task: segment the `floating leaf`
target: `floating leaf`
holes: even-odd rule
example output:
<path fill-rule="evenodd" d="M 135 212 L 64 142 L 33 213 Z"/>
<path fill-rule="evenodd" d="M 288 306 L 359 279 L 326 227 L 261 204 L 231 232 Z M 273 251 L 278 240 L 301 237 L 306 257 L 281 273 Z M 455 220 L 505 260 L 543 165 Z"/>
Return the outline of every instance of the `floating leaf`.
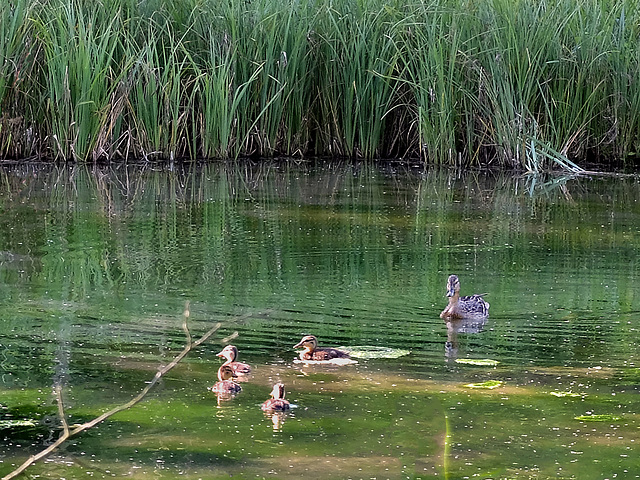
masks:
<path fill-rule="evenodd" d="M 9 429 L 17 427 L 35 427 L 37 424 L 32 420 L 0 420 L 0 430 Z"/>
<path fill-rule="evenodd" d="M 565 392 L 567 391 L 561 392 L 557 392 L 553 391 L 555 392 L 550 392 L 550 394 L 559 397 L 584 397 L 587 395 L 583 393 Z"/>
<path fill-rule="evenodd" d="M 352 357 L 363 359 L 398 358 L 410 354 L 409 350 L 378 346 L 370 346 L 349 346 L 339 347 L 339 349 L 347 352 Z"/>
<path fill-rule="evenodd" d="M 609 414 L 601 414 L 597 415 L 582 415 L 573 418 L 580 421 L 601 422 L 615 422 L 621 420 L 621 417 Z"/>
<path fill-rule="evenodd" d="M 455 359 L 456 363 L 468 364 L 482 366 L 495 366 L 499 364 L 500 362 L 495 360 L 489 359 Z"/>
<path fill-rule="evenodd" d="M 480 383 L 476 383 L 466 384 L 465 386 L 470 388 L 487 389 L 493 389 L 498 387 L 502 385 L 504 383 L 503 382 L 495 380 L 491 380 Z"/>

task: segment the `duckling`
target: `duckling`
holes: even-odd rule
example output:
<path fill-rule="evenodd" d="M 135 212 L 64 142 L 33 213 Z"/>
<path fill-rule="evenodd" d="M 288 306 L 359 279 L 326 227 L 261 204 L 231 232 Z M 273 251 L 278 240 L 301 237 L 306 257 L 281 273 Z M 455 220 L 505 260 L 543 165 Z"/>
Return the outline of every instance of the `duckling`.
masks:
<path fill-rule="evenodd" d="M 460 281 L 456 275 L 449 275 L 447 283 L 447 295 L 449 298 L 449 302 L 447 306 L 439 316 L 446 320 L 459 319 L 480 318 L 487 317 L 490 305 L 482 297 L 482 295 L 476 294 L 469 296 L 459 297 L 460 285 Z"/>
<path fill-rule="evenodd" d="M 261 407 L 263 411 L 267 412 L 282 411 L 287 411 L 290 407 L 290 403 L 284 399 L 285 393 L 285 389 L 284 384 L 280 383 L 276 383 L 273 387 L 271 394 L 271 398 L 263 403 Z"/>
<path fill-rule="evenodd" d="M 234 382 L 232 378 L 236 376 L 233 371 L 233 369 L 229 365 L 223 364 L 218 371 L 218 377 L 219 381 L 209 388 L 213 392 L 220 394 L 232 394 L 237 393 L 241 391 L 241 386 Z"/>
<path fill-rule="evenodd" d="M 226 360 L 223 365 L 229 365 L 233 370 L 234 374 L 239 375 L 249 374 L 251 371 L 251 366 L 245 363 L 235 361 L 238 354 L 238 348 L 232 345 L 226 345 L 222 351 L 216 354 L 215 356 L 224 357 Z"/>
<path fill-rule="evenodd" d="M 336 358 L 350 358 L 347 353 L 337 349 L 328 347 L 318 348 L 316 336 L 309 335 L 302 338 L 300 342 L 293 347 L 296 348 L 301 347 L 305 349 L 299 353 L 300 360 L 310 360 L 319 361 L 330 360 Z"/>

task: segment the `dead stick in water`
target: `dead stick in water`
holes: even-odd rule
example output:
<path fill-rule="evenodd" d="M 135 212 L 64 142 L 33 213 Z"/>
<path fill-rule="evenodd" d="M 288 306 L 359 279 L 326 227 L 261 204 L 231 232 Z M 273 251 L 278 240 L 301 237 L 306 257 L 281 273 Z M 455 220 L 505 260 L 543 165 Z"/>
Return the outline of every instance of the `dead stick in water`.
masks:
<path fill-rule="evenodd" d="M 65 416 L 61 390 L 60 386 L 56 386 L 55 391 L 58 405 L 58 409 L 63 428 L 63 432 L 56 442 L 51 445 L 37 454 L 30 457 L 19 467 L 1 479 L 8 480 L 14 478 L 20 474 L 31 465 L 41 459 L 46 457 L 60 446 L 68 439 L 100 423 L 111 416 L 117 413 L 132 407 L 144 398 L 149 391 L 160 379 L 164 375 L 177 365 L 193 348 L 198 346 L 211 337 L 220 327 L 222 323 L 218 323 L 207 332 L 193 343 L 187 322 L 190 315 L 188 300 L 185 305 L 185 309 L 183 313 L 183 322 L 182 326 L 187 338 L 187 344 L 180 354 L 175 357 L 172 362 L 165 366 L 158 369 L 154 377 L 140 393 L 134 398 L 125 404 L 116 407 L 110 410 L 90 421 L 79 425 L 70 430 L 67 424 Z M 251 315 L 247 314 L 236 318 L 236 320 L 247 318 Z"/>

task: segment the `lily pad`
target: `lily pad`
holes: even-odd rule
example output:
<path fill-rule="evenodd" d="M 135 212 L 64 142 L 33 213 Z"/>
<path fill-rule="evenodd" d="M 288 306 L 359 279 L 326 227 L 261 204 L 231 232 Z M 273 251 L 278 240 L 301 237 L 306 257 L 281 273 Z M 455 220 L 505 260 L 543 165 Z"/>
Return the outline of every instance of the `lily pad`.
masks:
<path fill-rule="evenodd" d="M 550 394 L 559 397 L 584 397 L 587 395 L 583 393 L 567 392 L 565 391 L 561 392 L 553 391 L 555 392 L 550 392 Z"/>
<path fill-rule="evenodd" d="M 17 427 L 34 427 L 38 425 L 32 420 L 0 420 L 0 430 L 10 429 Z"/>
<path fill-rule="evenodd" d="M 473 383 L 464 385 L 464 386 L 469 388 L 486 389 L 493 389 L 498 387 L 502 385 L 504 383 L 503 382 L 495 380 L 491 380 L 480 383 Z"/>
<path fill-rule="evenodd" d="M 339 349 L 344 351 L 354 358 L 367 359 L 380 359 L 384 358 L 389 359 L 398 358 L 410 354 L 409 350 L 378 346 L 367 346 L 347 346 L 339 347 Z"/>
<path fill-rule="evenodd" d="M 595 422 L 615 422 L 621 420 L 621 417 L 619 416 L 608 414 L 601 414 L 597 415 L 582 415 L 573 418 L 580 421 Z"/>
<path fill-rule="evenodd" d="M 467 364 L 482 366 L 495 366 L 499 364 L 500 362 L 495 360 L 489 359 L 455 359 L 456 363 Z"/>

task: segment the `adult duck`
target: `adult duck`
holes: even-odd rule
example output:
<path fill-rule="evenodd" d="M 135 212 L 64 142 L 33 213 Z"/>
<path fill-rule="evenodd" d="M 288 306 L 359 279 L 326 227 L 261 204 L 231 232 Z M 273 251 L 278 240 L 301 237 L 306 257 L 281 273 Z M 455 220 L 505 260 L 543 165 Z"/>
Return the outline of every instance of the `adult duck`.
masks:
<path fill-rule="evenodd" d="M 460 297 L 460 282 L 457 275 L 449 275 L 447 283 L 447 297 L 449 297 L 449 303 L 439 316 L 445 320 L 462 319 L 478 319 L 487 317 L 490 305 L 484 300 L 480 294 Z"/>
<path fill-rule="evenodd" d="M 276 383 L 273 387 L 271 394 L 271 398 L 263 403 L 261 407 L 263 411 L 268 412 L 272 412 L 285 411 L 290 408 L 290 403 L 284 399 L 285 393 L 285 389 L 284 384 L 280 383 Z"/>
<path fill-rule="evenodd" d="M 312 335 L 304 336 L 301 341 L 292 348 L 296 348 L 302 347 L 303 351 L 300 352 L 299 357 L 302 360 L 324 361 L 336 358 L 350 358 L 346 352 L 334 348 L 326 347 L 318 348 L 318 342 L 316 337 Z"/>
<path fill-rule="evenodd" d="M 223 348 L 224 349 L 215 355 L 226 359 L 223 365 L 226 365 L 232 368 L 234 374 L 239 375 L 245 375 L 251 373 L 251 366 L 245 363 L 240 362 L 236 361 L 238 354 L 238 349 L 233 345 L 228 345 Z"/>

